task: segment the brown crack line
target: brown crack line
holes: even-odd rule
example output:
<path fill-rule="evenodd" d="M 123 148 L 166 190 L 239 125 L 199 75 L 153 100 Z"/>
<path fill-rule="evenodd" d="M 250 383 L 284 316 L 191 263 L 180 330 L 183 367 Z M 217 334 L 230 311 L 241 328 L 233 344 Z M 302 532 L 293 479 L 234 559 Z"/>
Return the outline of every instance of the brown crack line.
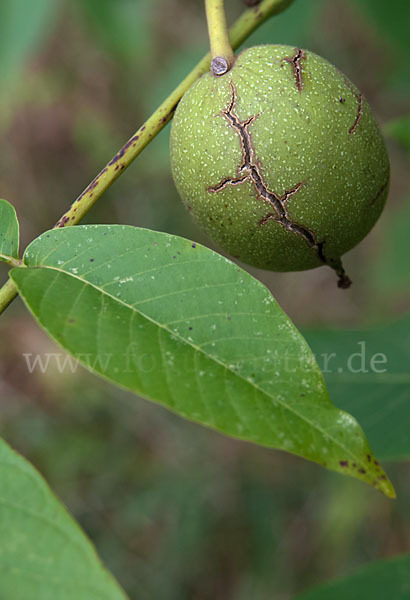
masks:
<path fill-rule="evenodd" d="M 324 251 L 325 241 L 319 242 L 312 231 L 306 227 L 295 223 L 289 218 L 286 206 L 288 199 L 303 187 L 303 182 L 300 182 L 280 196 L 268 189 L 263 179 L 260 163 L 256 162 L 254 149 L 248 128 L 256 119 L 258 115 L 253 116 L 241 121 L 234 111 L 236 102 L 236 88 L 231 81 L 231 100 L 228 107 L 220 113 L 230 124 L 237 133 L 239 137 L 242 155 L 242 162 L 238 169 L 238 178 L 226 178 L 216 185 L 208 188 L 208 192 L 217 193 L 232 185 L 236 186 L 248 181 L 252 182 L 259 197 L 272 206 L 274 213 L 270 213 L 259 222 L 260 227 L 270 220 L 274 220 L 290 231 L 302 237 L 317 254 L 320 260 L 335 270 L 339 278 L 338 287 L 347 288 L 351 283 L 345 272 L 340 259 L 336 260 L 327 258 Z"/>
<path fill-rule="evenodd" d="M 301 61 L 306 59 L 306 55 L 304 51 L 299 48 L 295 48 L 295 53 L 293 57 L 284 57 L 284 61 L 290 63 L 295 78 L 296 86 L 300 94 L 302 92 L 303 86 L 302 70 Z"/>
<path fill-rule="evenodd" d="M 353 134 L 356 130 L 361 119 L 363 114 L 363 95 L 359 92 L 357 92 L 347 78 L 345 78 L 345 82 L 348 87 L 352 93 L 355 97 L 358 103 L 357 112 L 355 120 L 353 124 L 349 129 L 349 134 Z"/>

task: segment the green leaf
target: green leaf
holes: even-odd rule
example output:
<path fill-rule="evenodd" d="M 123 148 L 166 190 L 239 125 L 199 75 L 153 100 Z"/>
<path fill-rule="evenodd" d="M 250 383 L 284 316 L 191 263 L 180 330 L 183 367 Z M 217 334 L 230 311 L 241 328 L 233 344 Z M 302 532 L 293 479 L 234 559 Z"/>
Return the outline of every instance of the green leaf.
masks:
<path fill-rule="evenodd" d="M 410 67 L 407 61 L 402 62 L 401 57 L 410 51 L 410 37 L 408 33 L 408 25 L 410 18 L 410 3 L 399 0 L 363 0 L 355 0 L 351 7 L 351 16 L 359 22 L 366 22 L 369 33 L 365 34 L 363 38 L 370 35 L 373 43 L 384 47 L 383 54 L 389 58 L 386 67 L 381 66 L 381 70 L 385 69 L 388 82 L 384 81 L 384 86 L 388 83 L 404 93 L 409 89 L 410 73 Z"/>
<path fill-rule="evenodd" d="M 383 39 L 387 39 L 402 52 L 410 51 L 410 39 L 408 33 L 408 24 L 410 17 L 410 6 L 408 2 L 402 2 L 402 0 L 392 0 L 388 3 L 384 0 L 356 0 L 355 4 L 358 8 L 362 9 L 365 15 L 377 28 L 377 32 Z"/>
<path fill-rule="evenodd" d="M 384 216 L 383 235 L 374 251 L 374 260 L 369 266 L 369 279 L 374 290 L 385 297 L 391 300 L 393 294 L 400 297 L 395 300 L 401 305 L 410 292 L 410 273 L 408 256 L 409 252 L 410 208 L 410 196 L 406 196 L 397 206 L 391 208 Z"/>
<path fill-rule="evenodd" d="M 384 125 L 384 129 L 385 133 L 400 143 L 405 147 L 407 151 L 410 151 L 410 114 L 402 117 L 392 120 L 388 122 Z"/>
<path fill-rule="evenodd" d="M 389 597 L 393 600 L 407 600 L 410 596 L 410 581 L 409 577 L 410 567 L 410 553 L 387 560 L 374 562 L 352 574 L 342 579 L 328 583 L 299 595 L 293 600 L 362 600 L 368 598 L 372 600 L 385 600 Z"/>
<path fill-rule="evenodd" d="M 58 13 L 60 2 L 56 0 L 38 0 L 31 2 L 24 0 L 2 0 L 0 4 L 0 55 L 2 82 L 4 87 L 4 80 L 10 77 L 17 78 L 25 62 L 32 57 L 34 51 L 50 30 L 53 19 Z M 2 93 L 7 92 L 7 90 L 2 89 Z"/>
<path fill-rule="evenodd" d="M 374 330 L 340 331 L 303 331 L 322 369 L 331 397 L 337 406 L 352 413 L 361 423 L 376 454 L 383 460 L 410 459 L 410 438 L 409 434 L 410 412 L 410 348 L 409 341 L 410 315 L 392 324 Z"/>
<path fill-rule="evenodd" d="M 30 599 L 55 600 L 126 600 L 126 596 L 112 577 L 103 567 L 92 545 L 80 528 L 55 497 L 42 477 L 28 462 L 10 448 L 4 441 L 0 440 L 0 597 L 5 600 L 26 600 Z"/>
<path fill-rule="evenodd" d="M 25 302 L 39 322 L 55 340 L 82 362 L 115 383 L 166 406 L 180 415 L 234 437 L 294 453 L 333 469 L 366 481 L 390 496 L 394 495 L 393 488 L 371 453 L 362 431 L 354 418 L 331 405 L 321 373 L 306 342 L 263 285 L 230 261 L 206 248 L 176 236 L 125 226 L 83 226 L 50 231 L 34 241 L 24 254 L 28 268 L 12 270 L 12 276 Z"/>
<path fill-rule="evenodd" d="M 150 22 L 154 1 L 146 2 L 135 2 L 135 0 L 121 0 L 117 3 L 110 0 L 77 0 L 78 7 L 84 12 L 83 19 L 90 24 L 90 28 L 94 29 L 111 51 L 115 53 L 122 61 L 126 60 L 135 65 L 136 61 L 146 61 L 152 54 L 151 46 L 154 38 Z"/>
<path fill-rule="evenodd" d="M 283 44 L 291 44 L 302 48 L 311 46 L 312 41 L 312 37 L 316 35 L 317 24 L 326 8 L 326 0 L 315 0 L 315 2 L 293 2 L 285 11 L 274 17 L 269 19 L 261 26 L 256 29 L 245 43 L 247 47 L 268 43 Z M 274 40 L 274 42 L 269 42 L 269 40 Z"/>
<path fill-rule="evenodd" d="M 18 259 L 19 238 L 19 226 L 16 213 L 14 207 L 9 203 L 6 200 L 0 199 L 0 260 L 8 260 L 10 257 Z"/>

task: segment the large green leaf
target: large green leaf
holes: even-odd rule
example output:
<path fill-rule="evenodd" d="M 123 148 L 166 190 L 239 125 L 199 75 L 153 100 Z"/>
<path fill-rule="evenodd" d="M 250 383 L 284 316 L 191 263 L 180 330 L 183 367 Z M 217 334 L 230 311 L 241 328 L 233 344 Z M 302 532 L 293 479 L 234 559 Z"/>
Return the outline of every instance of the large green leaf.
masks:
<path fill-rule="evenodd" d="M 391 559 L 372 563 L 353 574 L 342 579 L 331 582 L 298 595 L 294 600 L 362 600 L 366 599 L 377 600 L 385 600 L 389 597 L 393 600 L 408 600 L 410 596 L 410 553 Z"/>
<path fill-rule="evenodd" d="M 323 371 L 326 382 L 332 398 L 337 406 L 352 413 L 362 425 L 376 454 L 381 458 L 387 460 L 410 459 L 410 438 L 409 434 L 410 410 L 410 315 L 392 324 L 377 329 L 350 331 L 304 331 L 305 335 Z"/>
<path fill-rule="evenodd" d="M 115 581 L 102 565 L 91 543 L 65 509 L 55 497 L 39 473 L 29 463 L 10 448 L 4 441 L 0 439 L 0 599 L 5 600 L 56 600 L 126 600 L 126 596 Z"/>
<path fill-rule="evenodd" d="M 110 380 L 147 398 L 157 401 L 185 417 L 235 437 L 297 454 L 335 470 L 364 480 L 390 496 L 394 495 L 393 488 L 370 451 L 362 430 L 354 419 L 331 404 L 321 373 L 307 344 L 264 286 L 230 261 L 204 247 L 175 236 L 127 226 L 83 226 L 48 232 L 33 242 L 25 253 L 26 268 L 12 270 L 12 275 L 24 300 L 41 325 L 67 350 Z"/>
<path fill-rule="evenodd" d="M 18 258 L 19 238 L 19 226 L 15 210 L 13 206 L 5 200 L 0 199 L 0 260 L 6 260 L 11 257 L 14 258 Z"/>

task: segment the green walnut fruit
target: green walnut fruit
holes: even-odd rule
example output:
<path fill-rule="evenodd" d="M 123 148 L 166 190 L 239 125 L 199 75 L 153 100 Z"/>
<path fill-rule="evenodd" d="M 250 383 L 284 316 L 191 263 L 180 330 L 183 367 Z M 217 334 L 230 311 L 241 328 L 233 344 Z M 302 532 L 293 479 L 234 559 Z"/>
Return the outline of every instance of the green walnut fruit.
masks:
<path fill-rule="evenodd" d="M 230 71 L 218 77 L 209 72 L 201 77 L 184 95 L 176 110 L 171 132 L 171 161 L 174 180 L 183 201 L 199 224 L 220 247 L 243 262 L 274 271 L 294 271 L 314 268 L 325 264 L 334 268 L 339 276 L 339 287 L 348 287 L 350 281 L 342 267 L 341 256 L 361 241 L 373 227 L 382 212 L 389 186 L 389 162 L 382 136 L 368 104 L 360 92 L 343 74 L 327 61 L 314 53 L 283 45 L 268 45 L 249 48 L 239 55 Z"/>

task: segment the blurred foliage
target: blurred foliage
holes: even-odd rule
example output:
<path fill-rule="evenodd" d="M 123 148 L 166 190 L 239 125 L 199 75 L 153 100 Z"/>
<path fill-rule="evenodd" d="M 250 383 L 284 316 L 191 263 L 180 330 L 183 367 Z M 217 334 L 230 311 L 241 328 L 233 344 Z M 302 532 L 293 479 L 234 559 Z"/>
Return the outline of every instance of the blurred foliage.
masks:
<path fill-rule="evenodd" d="M 377 562 L 359 571 L 340 581 L 332 582 L 327 585 L 322 586 L 299 596 L 294 600 L 327 600 L 330 598 L 333 600 L 345 600 L 347 597 L 350 600 L 361 600 L 364 598 L 372 598 L 372 600 L 385 600 L 388 596 L 394 598 L 394 600 L 408 600 L 410 591 L 409 575 L 410 565 L 410 555 L 405 555 L 383 562 Z"/>
<path fill-rule="evenodd" d="M 375 293 L 382 299 L 383 303 L 392 301 L 392 296 L 396 303 L 402 302 L 403 307 L 406 306 L 410 287 L 409 251 L 410 211 L 410 196 L 406 196 L 403 200 L 403 204 L 396 209 L 391 218 L 386 223 L 383 237 L 376 251 L 377 260 L 371 265 L 371 284 Z M 381 305 L 378 310 L 383 310 Z M 407 330 L 403 329 L 403 333 Z"/>
<path fill-rule="evenodd" d="M 46 373 L 28 371 L 24 353 L 59 352 L 30 319 L 17 300 L 0 319 L 0 421 L 4 437 L 36 465 L 95 542 L 103 558 L 133 598 L 183 599 L 287 600 L 310 585 L 342 575 L 367 562 L 410 550 L 410 491 L 409 464 L 387 465 L 399 495 L 393 504 L 364 486 L 292 457 L 228 439 L 187 422 L 116 389 L 84 372 L 60 371 L 52 360 Z M 0 195 L 14 204 L 21 220 L 22 246 L 54 223 L 87 184 L 208 48 L 202 0 L 2 0 L 0 7 L 0 66 L 3 84 L 0 94 Z M 340 292 L 326 268 L 295 274 L 277 274 L 248 269 L 267 285 L 296 324 L 315 329 L 318 350 L 336 347 L 342 361 L 358 341 L 357 334 L 333 331 L 343 327 L 360 329 L 384 323 L 386 327 L 373 335 L 374 352 L 383 352 L 400 362 L 409 348 L 409 325 L 387 326 L 409 311 L 409 156 L 405 146 L 410 86 L 410 65 L 406 59 L 410 4 L 399 0 L 296 0 L 289 10 L 262 26 L 247 43 L 288 43 L 307 47 L 333 61 L 363 90 L 387 133 L 392 169 L 391 191 L 385 213 L 369 237 L 345 258 L 355 284 L 350 291 Z M 210 245 L 182 208 L 168 169 L 168 128 L 160 134 L 89 214 L 88 221 L 130 223 L 193 238 Z M 405 426 L 389 408 L 409 406 L 409 385 L 398 390 L 375 382 L 370 395 L 362 396 L 361 385 L 332 383 L 328 378 L 334 400 L 366 419 L 369 436 L 382 425 L 380 415 L 398 427 L 397 441 L 391 431 L 385 439 L 384 456 L 403 442 Z M 226 0 L 230 21 L 243 10 L 241 0 Z"/>
<path fill-rule="evenodd" d="M 391 121 L 386 124 L 384 129 L 386 133 L 399 142 L 410 152 L 410 115 L 408 115 Z"/>
<path fill-rule="evenodd" d="M 46 41 L 48 34 L 53 30 L 53 23 L 59 8 L 59 2 L 55 0 L 37 0 L 35 4 L 22 0 L 4 0 L 0 6 L 0 53 L 3 85 L 12 79 L 21 76 L 28 60 L 33 52 Z"/>
<path fill-rule="evenodd" d="M 154 40 L 150 33 L 150 26 L 149 19 L 154 2 L 139 2 L 137 13 L 135 0 L 123 0 L 116 2 L 109 0 L 76 0 L 78 9 L 83 12 L 83 18 L 90 24 L 90 33 L 95 35 L 108 51 L 118 59 L 124 62 L 123 66 L 132 70 L 134 66 L 149 59 L 152 54 Z"/>
<path fill-rule="evenodd" d="M 409 342 L 410 316 L 384 327 L 366 330 L 305 330 L 304 334 L 310 345 L 322 370 L 331 398 L 336 405 L 355 416 L 364 429 L 374 452 L 380 460 L 391 460 L 410 459 L 410 439 L 409 434 L 410 412 L 409 392 L 410 384 L 410 346 Z"/>

